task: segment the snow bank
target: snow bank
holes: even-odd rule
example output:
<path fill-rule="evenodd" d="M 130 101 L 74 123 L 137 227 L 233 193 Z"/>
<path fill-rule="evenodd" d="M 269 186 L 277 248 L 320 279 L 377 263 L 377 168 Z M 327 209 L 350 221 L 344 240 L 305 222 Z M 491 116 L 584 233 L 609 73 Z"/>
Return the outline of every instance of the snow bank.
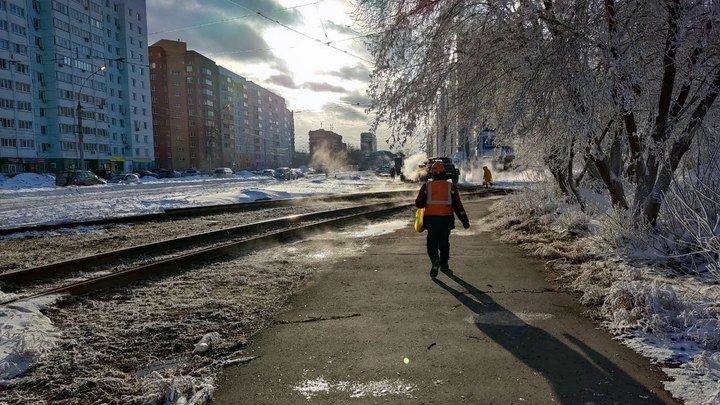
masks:
<path fill-rule="evenodd" d="M 676 272 L 666 265 L 666 258 L 658 252 L 658 239 L 645 230 L 630 226 L 629 217 L 624 213 L 610 210 L 599 201 L 590 201 L 585 213 L 565 202 L 549 187 L 538 184 L 528 190 L 508 196 L 491 208 L 494 228 L 501 230 L 504 239 L 516 242 L 536 255 L 550 260 L 547 265 L 557 275 L 556 282 L 582 294 L 581 302 L 589 307 L 609 331 L 613 333 L 626 345 L 663 367 L 670 380 L 664 386 L 674 396 L 691 405 L 717 404 L 720 398 L 720 286 L 711 279 Z"/>
<path fill-rule="evenodd" d="M 11 190 L 46 188 L 55 188 L 55 179 L 53 176 L 46 174 L 24 173 L 20 173 L 10 178 L 4 177 L 0 177 L 0 189 Z"/>

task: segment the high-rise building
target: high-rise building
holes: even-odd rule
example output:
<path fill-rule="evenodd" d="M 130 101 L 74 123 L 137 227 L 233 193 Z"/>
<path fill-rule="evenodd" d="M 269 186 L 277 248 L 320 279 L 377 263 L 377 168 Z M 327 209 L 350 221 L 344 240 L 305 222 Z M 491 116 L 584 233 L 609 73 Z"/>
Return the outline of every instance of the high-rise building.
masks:
<path fill-rule="evenodd" d="M 292 145 L 294 135 L 293 114 L 287 108 L 283 98 L 252 82 L 247 82 L 245 86 L 246 114 L 249 124 L 244 134 L 247 141 L 248 150 L 253 157 L 255 169 L 271 168 L 291 165 Z"/>
<path fill-rule="evenodd" d="M 95 171 L 146 169 L 153 165 L 153 134 L 147 52 L 147 26 L 144 0 L 117 0 L 113 2 L 82 0 L 59 2 L 9 0 L 0 2 L 0 15 L 7 25 L 7 35 L 0 39 L 0 172 L 58 172 L 64 169 L 84 167 Z"/>
<path fill-rule="evenodd" d="M 223 155 L 222 147 L 223 143 L 220 97 L 220 77 L 218 67 L 212 60 L 192 50 L 188 51 L 185 43 L 180 41 L 160 40 L 151 46 L 149 51 L 153 94 L 153 117 L 157 124 L 156 134 L 158 149 L 156 159 L 158 165 L 168 169 L 179 170 L 193 168 L 203 171 L 209 171 L 216 167 L 224 166 L 228 162 Z"/>
<path fill-rule="evenodd" d="M 318 129 L 309 131 L 309 146 L 310 156 L 314 156 L 318 150 L 325 150 L 330 153 L 343 151 L 346 150 L 346 146 L 342 141 L 342 136 L 334 132 L 322 129 Z"/>
<path fill-rule="evenodd" d="M 365 154 L 372 153 L 377 151 L 377 140 L 375 134 L 368 132 L 364 132 L 360 134 L 360 151 Z"/>
<path fill-rule="evenodd" d="M 193 167 L 197 163 L 190 160 L 190 146 L 187 114 L 186 81 L 184 77 L 185 70 L 184 65 L 186 49 L 186 44 L 178 41 L 166 41 L 162 40 L 149 48 L 152 101 L 152 111 L 155 133 L 155 159 L 157 167 L 172 170 L 183 170 Z"/>
<path fill-rule="evenodd" d="M 194 51 L 188 51 L 184 42 L 165 40 L 160 40 L 150 47 L 153 95 L 153 113 L 156 123 L 156 135 L 158 147 L 157 163 L 175 171 L 193 168 L 209 170 L 215 167 L 230 167 L 234 169 L 259 169 L 290 165 L 294 130 L 292 113 L 287 109 L 283 98 L 216 64 L 211 60 Z"/>
<path fill-rule="evenodd" d="M 248 154 L 242 143 L 244 139 L 244 100 L 243 96 L 244 92 L 245 78 L 232 72 L 225 68 L 218 66 L 218 70 L 220 77 L 219 85 L 221 130 L 222 137 L 221 142 L 222 166 L 232 168 L 233 170 L 251 167 Z"/>

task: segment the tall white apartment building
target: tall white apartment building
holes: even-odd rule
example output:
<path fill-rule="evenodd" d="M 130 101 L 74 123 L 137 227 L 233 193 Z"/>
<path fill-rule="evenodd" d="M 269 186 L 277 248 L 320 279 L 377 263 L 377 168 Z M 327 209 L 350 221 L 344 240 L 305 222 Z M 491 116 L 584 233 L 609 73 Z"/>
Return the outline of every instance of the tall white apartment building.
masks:
<path fill-rule="evenodd" d="M 81 167 L 100 172 L 153 168 L 153 132 L 148 61 L 146 9 L 144 0 L 0 0 L 0 172 L 58 172 L 64 169 Z"/>

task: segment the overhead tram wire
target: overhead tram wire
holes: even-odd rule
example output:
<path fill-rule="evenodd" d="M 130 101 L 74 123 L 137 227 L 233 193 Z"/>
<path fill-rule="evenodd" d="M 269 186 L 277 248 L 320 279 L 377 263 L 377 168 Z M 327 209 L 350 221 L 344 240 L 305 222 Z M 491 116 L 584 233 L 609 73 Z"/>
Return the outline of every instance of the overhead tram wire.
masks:
<path fill-rule="evenodd" d="M 319 39 L 315 38 L 295 29 L 269 17 L 259 11 L 255 10 L 231 0 L 227 0 L 230 2 L 238 6 L 255 13 L 261 17 L 281 26 L 304 37 L 319 43 L 346 54 L 357 59 L 361 60 L 370 64 L 375 64 L 371 61 L 342 49 L 334 46 L 331 41 L 324 42 Z"/>
<path fill-rule="evenodd" d="M 325 38 L 328 42 L 329 43 L 330 41 L 324 26 L 324 24 L 322 20 L 322 17 L 318 8 L 316 4 L 315 6 L 316 12 L 317 12 L 322 29 L 325 36 Z"/>
<path fill-rule="evenodd" d="M 241 53 L 256 52 L 273 50 L 282 49 L 301 49 L 301 46 L 288 46 L 286 47 L 274 47 L 266 48 L 246 49 L 242 49 L 230 51 L 217 52 L 213 52 L 206 54 L 209 56 L 230 54 Z M 332 41 L 333 42 L 342 42 L 378 35 L 381 33 L 371 33 L 369 34 L 359 35 Z"/>

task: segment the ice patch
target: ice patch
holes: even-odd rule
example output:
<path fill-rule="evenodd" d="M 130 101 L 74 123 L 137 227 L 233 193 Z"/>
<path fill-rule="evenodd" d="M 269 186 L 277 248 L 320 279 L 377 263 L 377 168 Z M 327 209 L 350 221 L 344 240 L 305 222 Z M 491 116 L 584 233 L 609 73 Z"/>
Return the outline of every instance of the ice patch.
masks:
<path fill-rule="evenodd" d="M 516 316 L 527 323 L 532 323 L 538 321 L 544 321 L 553 318 L 553 314 L 543 313 L 529 313 L 519 312 L 515 314 Z"/>
<path fill-rule="evenodd" d="M 403 395 L 410 396 L 416 385 L 399 380 L 395 380 L 385 379 L 377 381 L 361 382 L 341 381 L 333 382 L 320 377 L 312 380 L 305 380 L 292 388 L 301 394 L 308 400 L 315 396 L 322 394 L 341 393 L 347 393 L 350 398 L 373 397 L 380 397 L 390 395 Z"/>

